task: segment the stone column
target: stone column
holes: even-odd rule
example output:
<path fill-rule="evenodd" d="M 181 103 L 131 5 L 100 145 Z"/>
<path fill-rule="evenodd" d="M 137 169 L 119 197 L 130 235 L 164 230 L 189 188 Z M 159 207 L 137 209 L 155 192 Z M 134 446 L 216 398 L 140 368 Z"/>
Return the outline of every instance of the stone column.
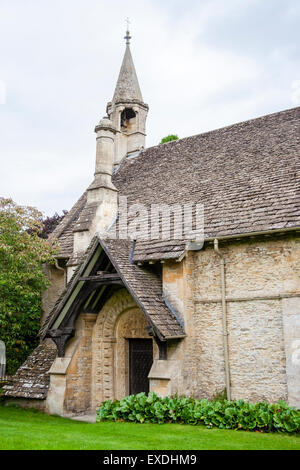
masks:
<path fill-rule="evenodd" d="M 49 371 L 50 377 L 50 385 L 47 397 L 46 404 L 46 412 L 50 414 L 54 414 L 64 416 L 64 405 L 66 386 L 66 378 L 67 370 L 71 360 L 71 358 L 65 357 L 63 358 L 56 358 Z"/>
<path fill-rule="evenodd" d="M 97 135 L 96 144 L 96 159 L 94 179 L 87 191 L 87 203 L 74 229 L 73 258 L 80 259 L 96 233 L 102 236 L 113 221 L 117 213 L 118 203 L 118 192 L 112 182 L 112 174 L 114 162 L 115 146 L 115 136 L 116 130 L 111 120 L 107 118 L 103 118 L 96 127 L 95 131 Z"/>

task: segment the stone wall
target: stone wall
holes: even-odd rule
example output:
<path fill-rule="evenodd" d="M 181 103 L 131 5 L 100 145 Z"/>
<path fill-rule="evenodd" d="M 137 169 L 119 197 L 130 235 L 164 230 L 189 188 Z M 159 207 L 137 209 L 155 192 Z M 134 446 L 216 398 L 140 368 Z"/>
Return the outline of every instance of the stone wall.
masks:
<path fill-rule="evenodd" d="M 275 239 L 260 239 L 219 244 L 226 261 L 226 291 L 228 322 L 229 359 L 231 376 L 232 399 L 242 398 L 253 401 L 284 399 L 295 405 L 300 406 L 300 366 L 291 360 L 297 339 L 300 339 L 300 247 L 299 238 L 283 237 Z M 172 379 L 172 390 L 178 393 L 188 393 L 195 396 L 211 398 L 225 389 L 224 351 L 223 347 L 220 260 L 211 245 L 198 252 L 190 252 L 182 264 L 171 262 L 164 264 L 164 289 L 172 303 L 184 318 L 186 331 L 188 335 L 171 353 L 171 358 L 179 361 L 182 372 Z"/>
<path fill-rule="evenodd" d="M 110 399 L 119 399 L 129 394 L 129 367 L 128 338 L 150 338 L 146 330 L 147 322 L 144 316 L 129 293 L 123 288 L 114 294 L 106 303 L 98 315 L 84 313 L 79 316 L 75 324 L 76 331 L 75 336 L 68 343 L 66 350 L 65 357 L 56 359 L 50 370 L 50 386 L 46 406 L 47 412 L 65 416 L 95 411 L 102 401 Z M 154 357 L 158 357 L 158 347 L 154 344 Z"/>
<path fill-rule="evenodd" d="M 91 408 L 91 393 L 92 371 L 92 335 L 93 329 L 97 316 L 94 314 L 82 314 L 77 321 L 76 328 L 78 332 L 79 340 L 76 348 L 73 352 L 70 363 L 68 366 L 66 378 L 66 391 L 64 405 L 65 411 L 71 413 L 88 412 Z M 66 354 L 66 358 L 69 352 L 67 349 Z M 69 347 L 72 348 L 72 342 Z"/>
<path fill-rule="evenodd" d="M 300 407 L 300 241 L 287 236 L 275 239 L 256 239 L 234 242 L 220 243 L 220 249 L 226 259 L 226 290 L 227 322 L 232 398 L 254 401 L 269 401 L 286 400 L 292 405 Z M 188 253 L 185 259 L 180 263 L 170 261 L 163 264 L 163 288 L 166 296 L 184 322 L 187 335 L 186 339 L 168 341 L 168 360 L 159 360 L 157 346 L 153 342 L 154 362 L 149 375 L 150 389 L 162 395 L 179 394 L 211 398 L 225 390 L 225 377 L 221 293 L 220 257 L 215 253 L 212 244 L 202 250 Z M 94 410 L 105 400 L 125 397 L 129 391 L 128 364 L 128 338 L 149 338 L 146 331 L 147 321 L 131 296 L 125 289 L 120 289 L 106 303 L 98 315 L 83 314 L 77 319 L 75 336 L 68 344 L 65 358 L 58 358 L 52 367 L 50 391 L 47 400 L 48 411 L 66 415 Z"/>
<path fill-rule="evenodd" d="M 46 406 L 46 412 L 53 414 L 58 414 L 62 416 L 88 412 L 91 408 L 92 355 L 92 331 L 96 318 L 96 314 L 81 314 L 76 321 L 75 328 L 75 335 L 67 344 L 65 356 L 56 358 L 50 369 L 50 385 L 47 397 Z"/>
<path fill-rule="evenodd" d="M 46 400 L 31 399 L 21 398 L 6 398 L 4 404 L 4 406 L 9 406 L 14 405 L 21 408 L 37 409 L 38 410 L 44 412 L 46 411 Z"/>

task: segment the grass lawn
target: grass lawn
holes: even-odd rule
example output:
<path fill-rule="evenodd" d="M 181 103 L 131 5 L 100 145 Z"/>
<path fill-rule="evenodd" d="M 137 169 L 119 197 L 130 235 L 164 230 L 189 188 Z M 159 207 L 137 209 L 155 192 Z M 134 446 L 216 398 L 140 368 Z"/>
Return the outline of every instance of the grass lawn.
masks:
<path fill-rule="evenodd" d="M 14 449 L 23 450 L 81 450 L 85 449 L 98 450 L 136 450 L 140 449 L 151 450 L 190 450 L 213 449 L 242 449 L 257 450 L 268 449 L 285 450 L 300 449 L 300 436 L 281 434 L 267 434 L 252 432 L 210 429 L 200 426 L 169 424 L 158 425 L 153 424 L 116 423 L 106 422 L 93 424 L 80 422 L 55 416 L 50 416 L 36 411 L 0 406 L 0 450 L 10 450 Z"/>

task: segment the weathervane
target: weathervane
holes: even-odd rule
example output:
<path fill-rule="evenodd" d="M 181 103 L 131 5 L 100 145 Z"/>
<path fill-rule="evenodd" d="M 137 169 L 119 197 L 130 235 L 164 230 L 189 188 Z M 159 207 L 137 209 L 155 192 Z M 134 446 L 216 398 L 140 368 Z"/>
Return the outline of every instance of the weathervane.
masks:
<path fill-rule="evenodd" d="M 129 27 L 130 23 L 129 18 L 126 18 L 127 27 L 126 36 L 123 38 L 126 39 L 126 44 L 129 45 L 130 43 L 131 35 L 130 37 Z"/>

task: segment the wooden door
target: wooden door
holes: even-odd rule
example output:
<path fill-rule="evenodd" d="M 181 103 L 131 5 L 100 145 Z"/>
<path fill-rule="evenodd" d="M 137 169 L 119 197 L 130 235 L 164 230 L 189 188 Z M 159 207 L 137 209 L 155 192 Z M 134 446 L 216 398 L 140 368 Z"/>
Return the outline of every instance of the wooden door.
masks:
<path fill-rule="evenodd" d="M 149 393 L 149 382 L 148 375 L 153 362 L 153 344 L 152 339 L 129 339 L 129 389 L 130 394 L 137 394 L 141 392 Z"/>

